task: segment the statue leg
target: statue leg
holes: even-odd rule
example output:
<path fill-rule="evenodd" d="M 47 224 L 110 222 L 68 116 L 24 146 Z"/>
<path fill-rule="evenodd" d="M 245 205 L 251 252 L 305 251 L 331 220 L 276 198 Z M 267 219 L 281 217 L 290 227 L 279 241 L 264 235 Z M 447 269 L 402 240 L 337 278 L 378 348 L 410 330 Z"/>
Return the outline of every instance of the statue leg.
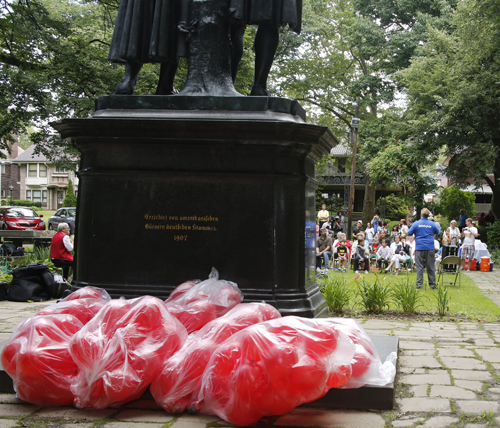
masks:
<path fill-rule="evenodd" d="M 161 64 L 160 74 L 159 81 L 156 92 L 156 95 L 171 95 L 177 93 L 174 88 L 174 80 L 175 76 L 178 66 L 178 61 L 170 61 Z"/>
<path fill-rule="evenodd" d="M 132 95 L 134 91 L 136 83 L 138 73 L 139 73 L 143 65 L 142 63 L 130 62 L 126 63 L 125 73 L 121 83 L 117 89 L 115 90 L 114 94 L 121 95 Z"/>
<path fill-rule="evenodd" d="M 255 53 L 256 57 L 255 66 L 255 80 L 250 95 L 259 96 L 268 96 L 270 95 L 266 88 L 268 76 L 275 56 L 279 41 L 279 28 L 275 25 L 265 23 L 267 24 L 260 24 L 257 33 L 255 41 Z"/>
<path fill-rule="evenodd" d="M 243 37 L 246 29 L 246 25 L 241 23 L 236 23 L 231 25 L 230 31 L 231 45 L 231 72 L 233 83 L 235 82 L 238 70 L 239 64 L 243 55 Z"/>

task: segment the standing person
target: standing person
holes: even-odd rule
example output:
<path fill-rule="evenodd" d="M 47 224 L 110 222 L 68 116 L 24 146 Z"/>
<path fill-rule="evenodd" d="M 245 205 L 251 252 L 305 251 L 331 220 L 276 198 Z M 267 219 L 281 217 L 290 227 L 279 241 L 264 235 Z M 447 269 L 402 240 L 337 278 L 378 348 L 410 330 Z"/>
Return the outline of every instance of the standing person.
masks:
<path fill-rule="evenodd" d="M 447 234 L 451 242 L 451 245 L 458 246 L 458 240 L 460 236 L 460 232 L 458 228 L 457 226 L 456 228 L 456 220 L 452 220 L 450 224 L 450 226 L 448 230 L 447 228 L 448 233 Z"/>
<path fill-rule="evenodd" d="M 339 222 L 343 232 L 344 228 L 345 220 L 345 218 L 342 211 L 339 211 L 338 214 L 338 216 L 340 220 L 340 222 Z"/>
<path fill-rule="evenodd" d="M 367 223 L 367 227 L 365 231 L 366 238 L 368 242 L 368 243 L 370 246 L 373 242 L 375 231 L 371 223 Z"/>
<path fill-rule="evenodd" d="M 380 220 L 378 215 L 376 214 L 375 214 L 371 222 L 372 225 L 374 229 L 375 235 L 378 231 L 378 226 L 379 220 Z"/>
<path fill-rule="evenodd" d="M 63 270 L 63 278 L 67 280 L 69 275 L 69 268 L 73 266 L 73 257 L 72 253 L 73 248 L 74 236 L 70 236 L 70 228 L 68 223 L 58 223 L 57 232 L 53 237 L 51 243 L 50 256 L 52 261 L 56 267 L 61 267 Z"/>
<path fill-rule="evenodd" d="M 434 222 L 433 222 L 428 219 L 430 212 L 426 207 L 421 210 L 421 219 L 415 222 L 408 231 L 408 235 L 415 235 L 416 244 L 415 259 L 417 274 L 416 288 L 422 288 L 423 284 L 423 280 L 424 262 L 426 267 L 429 285 L 431 288 L 436 289 L 435 270 L 435 258 L 434 235 L 438 234 L 439 232 Z"/>
<path fill-rule="evenodd" d="M 329 260 L 332 254 L 332 240 L 330 236 L 328 236 L 327 229 L 322 227 L 321 232 L 321 236 L 317 239 L 316 246 L 316 257 L 323 257 L 325 266 L 325 268 L 331 268 L 329 265 Z"/>
<path fill-rule="evenodd" d="M 493 221 L 496 221 L 496 217 L 493 211 L 493 210 L 490 209 L 488 213 L 485 218 L 487 224 L 491 224 L 495 222 Z"/>
<path fill-rule="evenodd" d="M 459 221 L 459 229 L 461 233 L 463 229 L 466 225 L 466 221 L 468 217 L 466 213 L 465 213 L 463 209 L 460 210 Z"/>
<path fill-rule="evenodd" d="M 339 216 L 335 217 L 335 221 L 332 227 L 334 235 L 334 237 L 337 237 L 338 233 L 342 232 L 342 226 L 340 220 Z"/>
<path fill-rule="evenodd" d="M 353 229 L 352 234 L 354 239 L 356 239 L 358 234 L 361 232 L 365 231 L 364 230 L 362 226 L 362 220 L 358 220 L 356 225 Z"/>
<path fill-rule="evenodd" d="M 321 209 L 318 213 L 318 217 L 319 225 L 320 229 L 321 229 L 324 223 L 327 222 L 327 221 L 329 217 L 329 213 L 326 209 L 326 205 L 324 204 L 322 204 L 322 211 Z"/>

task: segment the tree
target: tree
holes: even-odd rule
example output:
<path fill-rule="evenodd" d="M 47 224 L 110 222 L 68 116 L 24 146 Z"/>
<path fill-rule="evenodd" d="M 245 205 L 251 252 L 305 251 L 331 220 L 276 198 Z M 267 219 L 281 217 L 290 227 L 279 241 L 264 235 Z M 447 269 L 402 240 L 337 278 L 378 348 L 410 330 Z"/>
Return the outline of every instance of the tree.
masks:
<path fill-rule="evenodd" d="M 447 217 L 449 221 L 454 219 L 457 220 L 461 209 L 471 218 L 475 215 L 476 211 L 475 202 L 475 195 L 469 192 L 465 192 L 461 190 L 456 186 L 451 186 L 443 189 L 440 193 L 440 200 L 439 207 L 441 214 Z"/>
<path fill-rule="evenodd" d="M 68 184 L 66 195 L 63 201 L 63 207 L 76 207 L 77 202 L 77 198 L 74 192 L 73 184 L 71 179 L 69 179 Z"/>
<path fill-rule="evenodd" d="M 29 134 L 30 144 L 36 144 L 38 152 L 43 152 L 49 159 L 74 158 L 77 153 L 67 141 L 62 141 L 48 122 L 68 118 L 85 118 L 94 112 L 95 101 L 98 97 L 112 93 L 120 82 L 124 72 L 124 66 L 109 63 L 107 59 L 116 16 L 120 0 L 0 0 L 0 148 L 7 148 L 7 141 L 13 141 L 15 134 Z M 154 94 L 158 78 L 159 64 L 145 64 L 139 75 L 135 93 L 140 94 Z M 250 69 L 253 65 L 251 46 L 251 30 L 245 39 L 245 55 L 240 66 L 241 72 L 236 87 L 245 92 L 251 84 Z M 182 59 L 175 81 L 176 88 L 181 89 L 186 77 L 186 62 Z"/>
<path fill-rule="evenodd" d="M 410 102 L 405 117 L 411 125 L 413 135 L 422 154 L 437 153 L 444 149 L 449 158 L 449 163 L 445 170 L 446 175 L 460 186 L 468 185 L 471 179 L 477 186 L 486 181 L 494 193 L 492 208 L 496 215 L 500 215 L 500 187 L 497 183 L 500 178 L 500 87 L 498 83 L 500 79 L 500 21 L 499 17 L 500 7 L 497 2 L 483 2 L 475 0 L 466 0 L 459 3 L 452 21 L 453 27 L 448 31 L 430 28 L 428 43 L 421 48 L 419 55 L 413 59 L 411 67 L 399 74 L 406 87 Z"/>
<path fill-rule="evenodd" d="M 410 213 L 406 203 L 405 199 L 393 194 L 388 195 L 388 196 L 380 198 L 377 202 L 376 207 L 377 212 L 382 213 L 383 210 L 386 219 L 395 220 L 399 220 L 407 217 Z M 384 209 L 381 208 L 384 207 Z"/>

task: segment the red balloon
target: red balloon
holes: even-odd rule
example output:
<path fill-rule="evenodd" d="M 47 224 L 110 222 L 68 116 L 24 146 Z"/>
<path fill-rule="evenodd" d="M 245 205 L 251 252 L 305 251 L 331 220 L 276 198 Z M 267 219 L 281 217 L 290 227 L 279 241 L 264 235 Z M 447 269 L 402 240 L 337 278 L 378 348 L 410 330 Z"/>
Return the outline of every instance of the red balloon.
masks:
<path fill-rule="evenodd" d="M 75 316 L 64 314 L 31 317 L 21 324 L 16 330 L 6 345 L 2 353 L 2 365 L 13 381 L 17 395 L 24 401 L 41 406 L 53 406 L 68 405 L 73 402 L 74 397 L 70 390 L 70 385 L 77 373 L 77 368 L 68 351 L 68 345 L 70 338 L 84 326 Z"/>
<path fill-rule="evenodd" d="M 155 378 L 160 374 L 163 362 L 181 348 L 187 337 L 187 331 L 166 309 L 163 302 L 155 297 L 146 296 L 130 301 L 120 299 L 109 302 L 70 342 L 70 353 L 80 370 L 71 387 L 75 397 L 75 403 L 78 407 L 95 408 L 116 407 L 123 403 L 139 398 Z"/>

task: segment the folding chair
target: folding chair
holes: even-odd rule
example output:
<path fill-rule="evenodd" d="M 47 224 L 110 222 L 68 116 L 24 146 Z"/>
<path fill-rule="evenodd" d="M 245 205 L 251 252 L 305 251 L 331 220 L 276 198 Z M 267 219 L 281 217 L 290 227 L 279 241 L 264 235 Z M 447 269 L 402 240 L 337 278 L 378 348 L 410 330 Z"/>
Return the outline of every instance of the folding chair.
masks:
<path fill-rule="evenodd" d="M 455 274 L 455 279 L 453 285 L 456 285 L 456 281 L 458 276 L 459 283 L 459 287 L 461 287 L 461 261 L 460 257 L 456 256 L 447 256 L 443 258 L 440 264 L 439 273 L 437 282 L 439 285 L 439 280 L 441 277 L 441 285 L 444 285 L 444 274 L 448 273 L 449 274 Z M 447 271 L 444 270 L 444 265 L 448 266 L 447 267 Z"/>

